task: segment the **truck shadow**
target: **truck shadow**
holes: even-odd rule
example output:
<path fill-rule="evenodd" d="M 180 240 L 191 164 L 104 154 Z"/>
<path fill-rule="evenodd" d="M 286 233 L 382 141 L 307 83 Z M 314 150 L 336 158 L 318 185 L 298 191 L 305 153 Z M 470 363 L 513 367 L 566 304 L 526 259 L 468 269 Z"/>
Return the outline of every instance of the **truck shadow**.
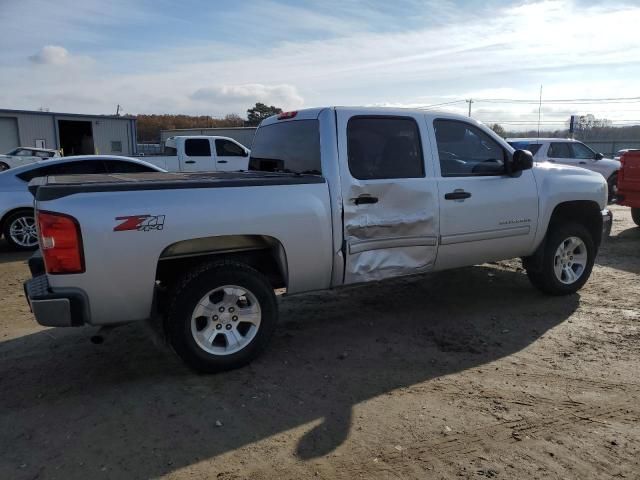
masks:
<path fill-rule="evenodd" d="M 330 453 L 349 438 L 353 408 L 361 402 L 403 388 L 433 389 L 430 380 L 489 363 L 522 350 L 550 329 L 567 319 L 577 308 L 580 296 L 546 297 L 531 288 L 524 274 L 481 266 L 424 276 L 407 278 L 376 284 L 284 298 L 281 303 L 281 324 L 267 353 L 247 368 L 212 376 L 197 375 L 187 370 L 175 356 L 160 353 L 141 324 L 122 327 L 100 347 L 89 344 L 90 329 L 48 330 L 0 343 L 1 418 L 0 449 L 6 453 L 0 465 L 0 478 L 47 476 L 56 464 L 55 474 L 63 478 L 92 478 L 104 468 L 113 479 L 131 476 L 157 477 L 286 431 L 299 437 L 295 453 L 300 459 L 311 459 Z"/>
<path fill-rule="evenodd" d="M 8 263 L 18 261 L 24 260 L 26 262 L 33 253 L 32 251 L 18 251 L 11 248 L 4 239 L 0 239 L 0 264 Z"/>

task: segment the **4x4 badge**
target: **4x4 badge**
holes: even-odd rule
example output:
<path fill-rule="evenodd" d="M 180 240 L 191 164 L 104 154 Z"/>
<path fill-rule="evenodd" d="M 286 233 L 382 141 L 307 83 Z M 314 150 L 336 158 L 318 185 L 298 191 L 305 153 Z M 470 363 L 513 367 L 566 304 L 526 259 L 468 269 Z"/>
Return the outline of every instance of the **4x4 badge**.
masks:
<path fill-rule="evenodd" d="M 165 215 L 134 215 L 130 216 L 115 217 L 115 220 L 122 222 L 114 227 L 113 231 L 126 231 L 135 230 L 139 231 L 162 230 L 164 226 Z"/>

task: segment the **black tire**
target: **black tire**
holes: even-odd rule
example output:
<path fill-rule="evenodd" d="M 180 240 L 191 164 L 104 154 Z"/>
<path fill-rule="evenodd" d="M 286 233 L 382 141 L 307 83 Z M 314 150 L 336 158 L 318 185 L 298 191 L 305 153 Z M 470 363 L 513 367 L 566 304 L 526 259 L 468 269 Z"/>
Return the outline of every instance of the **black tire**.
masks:
<path fill-rule="evenodd" d="M 266 347 L 276 327 L 278 315 L 277 301 L 272 287 L 266 277 L 256 270 L 244 264 L 231 261 L 218 261 L 199 266 L 188 273 L 174 286 L 165 325 L 168 338 L 176 353 L 194 370 L 204 373 L 212 373 L 234 369 L 244 366 L 257 357 Z M 226 285 L 238 286 L 251 293 L 257 301 L 260 311 L 260 323 L 252 339 L 237 352 L 226 354 L 215 354 L 207 351 L 199 345 L 192 330 L 192 317 L 201 300 L 212 291 Z M 212 327 L 217 325 L 212 316 L 204 321 Z M 226 343 L 228 337 L 223 328 L 215 335 L 222 334 Z"/>
<path fill-rule="evenodd" d="M 587 229 L 582 225 L 574 223 L 563 225 L 557 224 L 551 226 L 543 246 L 542 263 L 539 269 L 527 269 L 528 278 L 535 287 L 550 295 L 566 295 L 574 293 L 584 286 L 590 276 L 596 256 L 596 248 L 592 237 Z M 563 283 L 557 276 L 554 269 L 556 258 L 556 251 L 563 242 L 570 237 L 577 237 L 582 241 L 586 249 L 587 260 L 579 277 L 571 283 Z"/>
<path fill-rule="evenodd" d="M 640 226 L 640 207 L 634 207 L 636 208 L 631 208 L 631 215 L 634 222 L 637 226 Z"/>
<path fill-rule="evenodd" d="M 18 239 L 14 239 L 11 232 L 12 226 L 21 219 L 28 219 L 28 222 L 35 224 L 35 222 L 33 210 L 27 209 L 21 209 L 10 213 L 4 220 L 3 229 L 3 235 L 8 244 L 14 249 L 19 250 L 26 250 L 24 251 L 34 250 L 38 248 L 37 238 L 34 231 L 33 237 L 28 237 L 33 239 L 35 243 L 27 242 L 30 244 L 21 244 Z M 25 239 L 25 243 L 27 243 L 26 238 Z"/>
<path fill-rule="evenodd" d="M 607 181 L 608 187 L 608 197 L 609 203 L 613 202 L 617 197 L 617 188 L 618 176 L 617 172 L 611 175 Z"/>
<path fill-rule="evenodd" d="M 3 162 L 0 162 L 0 172 L 8 170 L 10 167 L 9 165 Z"/>

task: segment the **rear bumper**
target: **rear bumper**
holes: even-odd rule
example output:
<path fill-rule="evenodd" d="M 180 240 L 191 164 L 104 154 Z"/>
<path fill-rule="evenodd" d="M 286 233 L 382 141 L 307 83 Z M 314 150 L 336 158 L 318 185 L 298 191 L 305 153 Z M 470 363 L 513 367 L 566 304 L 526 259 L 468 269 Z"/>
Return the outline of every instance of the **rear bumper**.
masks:
<path fill-rule="evenodd" d="M 41 325 L 51 327 L 60 327 L 79 326 L 88 322 L 88 304 L 85 293 L 76 289 L 66 289 L 58 291 L 50 288 L 46 275 L 41 274 L 25 282 L 24 287 L 25 295 L 37 322 Z"/>
<path fill-rule="evenodd" d="M 605 241 L 609 237 L 611 232 L 613 219 L 613 215 L 611 211 L 607 209 L 603 209 L 601 213 L 602 213 L 602 236 L 601 241 Z"/>

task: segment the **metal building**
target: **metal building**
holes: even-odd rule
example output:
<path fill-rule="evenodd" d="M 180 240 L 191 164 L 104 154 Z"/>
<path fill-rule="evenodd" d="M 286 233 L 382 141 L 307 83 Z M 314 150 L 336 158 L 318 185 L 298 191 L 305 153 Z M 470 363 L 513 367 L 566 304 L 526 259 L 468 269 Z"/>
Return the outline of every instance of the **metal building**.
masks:
<path fill-rule="evenodd" d="M 136 120 L 132 117 L 123 116 L 91 115 L 35 111 L 0 109 L 0 153 L 4 153 L 18 146 L 54 149 L 62 149 L 63 155 L 96 154 L 131 155 L 137 153 L 136 130 Z"/>
<path fill-rule="evenodd" d="M 167 138 L 174 136 L 204 135 L 215 136 L 222 136 L 232 138 L 246 147 L 250 149 L 251 147 L 256 127 L 230 127 L 226 128 L 197 128 L 183 129 L 161 130 L 161 136 L 160 141 L 163 146 Z"/>

